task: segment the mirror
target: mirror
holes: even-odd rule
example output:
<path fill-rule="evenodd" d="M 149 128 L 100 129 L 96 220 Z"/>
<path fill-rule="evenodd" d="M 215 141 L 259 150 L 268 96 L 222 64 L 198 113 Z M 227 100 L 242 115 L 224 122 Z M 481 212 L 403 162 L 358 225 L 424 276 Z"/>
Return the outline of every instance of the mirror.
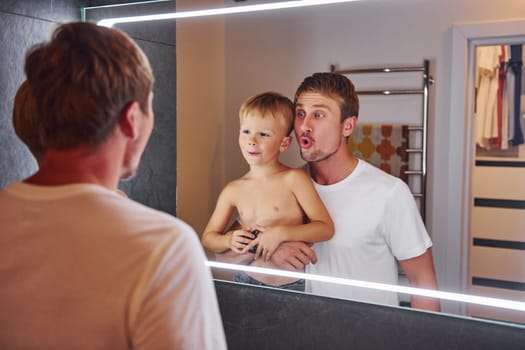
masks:
<path fill-rule="evenodd" d="M 472 100 L 472 86 L 466 83 L 469 76 L 470 42 L 479 38 L 512 36 L 525 33 L 523 22 L 511 20 L 520 9 L 518 4 L 503 7 L 466 0 L 437 2 L 398 0 L 394 1 L 364 1 L 316 8 L 187 20 L 177 22 L 177 205 L 177 215 L 194 226 L 198 233 L 204 229 L 218 194 L 224 184 L 247 170 L 237 146 L 237 110 L 245 98 L 261 91 L 276 90 L 290 97 L 305 76 L 315 71 L 326 71 L 332 63 L 343 68 L 419 64 L 425 58 L 431 59 L 431 71 L 436 81 L 430 93 L 428 192 L 426 226 L 434 242 L 433 251 L 440 290 L 454 292 L 468 292 L 468 260 L 470 204 L 470 176 L 473 153 L 470 140 L 472 123 L 467 116 Z M 232 5 L 233 1 L 201 1 L 177 0 L 177 10 Z M 382 119 L 381 115 L 394 115 L 374 101 L 369 112 L 361 111 L 360 122 L 372 122 Z M 441 303 L 444 313 L 467 314 L 466 306 L 456 303 Z M 290 148 L 283 159 L 290 166 L 302 165 L 297 148 Z M 503 22 L 498 25 L 454 25 L 460 22 Z"/>

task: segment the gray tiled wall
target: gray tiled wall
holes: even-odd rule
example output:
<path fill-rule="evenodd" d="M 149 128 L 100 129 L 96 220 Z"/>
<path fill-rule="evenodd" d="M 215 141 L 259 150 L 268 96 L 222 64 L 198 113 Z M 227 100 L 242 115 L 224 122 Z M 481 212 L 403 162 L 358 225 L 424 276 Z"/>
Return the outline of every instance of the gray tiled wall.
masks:
<path fill-rule="evenodd" d="M 79 20 L 80 16 L 80 6 L 78 2 L 65 0 L 59 1 L 42 1 L 36 0 L 16 1 L 0 1 L 0 50 L 2 59 L 0 61 L 0 110 L 0 189 L 12 181 L 26 177 L 36 170 L 36 162 L 21 141 L 16 137 L 12 125 L 12 114 L 13 98 L 20 83 L 24 80 L 23 65 L 25 53 L 32 45 L 48 38 L 50 33 L 58 22 L 66 21 Z"/>
<path fill-rule="evenodd" d="M 5 0 L 0 2 L 0 50 L 1 54 L 0 67 L 0 147 L 0 189 L 11 182 L 28 176 L 37 169 L 36 162 L 22 142 L 17 139 L 12 126 L 12 105 L 14 96 L 19 85 L 24 80 L 23 65 L 24 55 L 28 48 L 37 43 L 48 39 L 57 23 L 80 20 L 80 6 L 99 5 L 93 1 L 67 0 Z M 143 156 L 141 167 L 137 176 L 129 182 L 122 182 L 119 187 L 133 199 L 152 207 L 176 215 L 176 86 L 175 23 L 164 22 L 158 24 L 128 25 L 120 27 L 132 36 L 148 55 L 156 78 L 154 94 L 155 127 L 150 141 Z M 136 14 L 140 14 L 141 9 L 135 9 Z M 174 1 L 169 4 L 174 7 Z"/>
<path fill-rule="evenodd" d="M 151 137 L 142 159 L 140 171 L 132 181 L 122 182 L 119 187 L 123 190 L 132 198 L 151 207 L 164 211 L 173 215 L 176 215 L 176 63 L 175 40 L 175 23 L 169 23 L 142 24 L 122 26 L 118 28 L 129 33 L 137 42 L 149 58 L 155 77 L 153 106 L 155 115 L 155 126 Z M 155 33 L 162 33 L 162 41 L 158 40 L 161 35 L 156 36 Z"/>

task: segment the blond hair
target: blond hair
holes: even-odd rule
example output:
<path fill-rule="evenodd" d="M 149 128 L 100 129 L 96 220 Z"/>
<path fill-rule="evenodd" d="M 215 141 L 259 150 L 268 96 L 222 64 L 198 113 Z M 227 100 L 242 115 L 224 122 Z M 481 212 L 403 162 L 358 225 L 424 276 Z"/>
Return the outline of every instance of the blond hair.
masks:
<path fill-rule="evenodd" d="M 257 114 L 264 118 L 265 117 L 270 116 L 276 119 L 280 118 L 283 122 L 286 128 L 285 135 L 289 135 L 293 128 L 294 109 L 292 101 L 288 98 L 276 92 L 264 92 L 248 98 L 241 106 L 239 112 L 239 118 L 241 123 L 248 115 Z"/>

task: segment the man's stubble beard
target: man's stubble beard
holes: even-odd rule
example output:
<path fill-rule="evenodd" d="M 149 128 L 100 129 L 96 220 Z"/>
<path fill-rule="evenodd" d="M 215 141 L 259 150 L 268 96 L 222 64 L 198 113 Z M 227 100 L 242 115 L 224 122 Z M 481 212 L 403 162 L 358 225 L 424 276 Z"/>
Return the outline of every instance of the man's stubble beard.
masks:
<path fill-rule="evenodd" d="M 307 151 L 306 152 L 301 147 L 300 152 L 301 157 L 304 161 L 311 162 L 321 162 L 330 159 L 333 155 L 337 153 L 339 149 L 338 145 L 332 152 L 326 153 L 320 150 L 313 150 L 309 155 Z M 341 135 L 338 143 L 340 146 L 342 136 Z"/>

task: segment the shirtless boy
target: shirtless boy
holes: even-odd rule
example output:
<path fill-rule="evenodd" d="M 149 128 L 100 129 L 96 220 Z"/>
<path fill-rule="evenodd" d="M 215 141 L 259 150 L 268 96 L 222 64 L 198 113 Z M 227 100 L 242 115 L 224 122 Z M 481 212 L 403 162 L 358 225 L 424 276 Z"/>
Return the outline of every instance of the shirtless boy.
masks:
<path fill-rule="evenodd" d="M 244 102 L 239 111 L 240 122 L 239 147 L 250 168 L 245 175 L 227 184 L 220 194 L 214 211 L 202 236 L 202 242 L 205 248 L 215 253 L 223 253 L 229 250 L 242 254 L 250 254 L 250 250 L 255 250 L 251 265 L 268 268 L 278 268 L 270 260 L 273 253 L 283 241 L 302 241 L 312 243 L 330 239 L 334 232 L 334 225 L 309 176 L 301 169 L 290 168 L 279 162 L 279 155 L 287 149 L 291 142 L 290 132 L 293 126 L 294 111 L 292 102 L 288 98 L 273 92 L 267 92 L 252 97 Z M 235 277 L 236 281 L 304 291 L 304 281 L 294 278 L 242 272 Z M 241 229 L 225 232 L 228 223 L 236 210 Z"/>

